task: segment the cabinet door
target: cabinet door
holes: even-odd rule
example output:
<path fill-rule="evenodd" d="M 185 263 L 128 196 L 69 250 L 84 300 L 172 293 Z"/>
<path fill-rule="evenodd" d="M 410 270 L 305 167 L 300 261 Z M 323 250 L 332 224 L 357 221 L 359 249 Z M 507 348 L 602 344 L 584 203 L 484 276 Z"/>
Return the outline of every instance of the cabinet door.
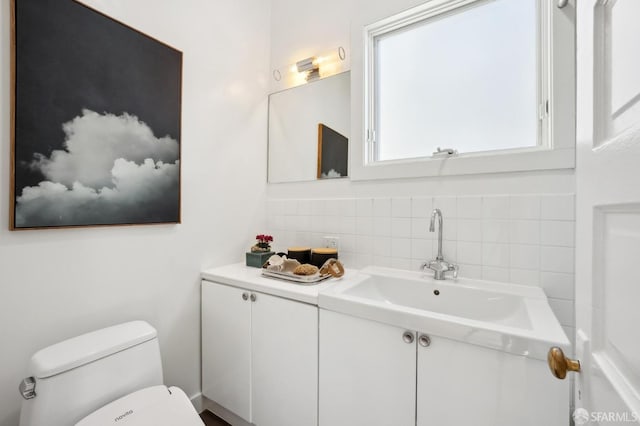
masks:
<path fill-rule="evenodd" d="M 221 405 L 246 420 L 251 421 L 250 390 L 250 368 L 251 302 L 243 299 L 243 293 L 249 293 L 245 290 L 206 281 L 202 281 L 202 377 L 203 395 Z"/>
<path fill-rule="evenodd" d="M 320 309 L 319 424 L 323 426 L 415 426 L 416 370 L 416 342 L 407 343 L 403 339 L 404 329 L 375 322 L 352 317 Z"/>
<path fill-rule="evenodd" d="M 258 293 L 254 293 L 256 298 L 252 306 L 252 421 L 257 426 L 281 426 L 285 425 L 306 426 L 317 426 L 318 326 L 318 307 Z"/>
<path fill-rule="evenodd" d="M 569 392 L 568 384 L 553 378 L 549 373 L 545 362 L 443 338 L 432 336 L 428 348 L 418 344 L 417 426 L 449 425 L 500 426 L 566 426 L 569 421 Z"/>

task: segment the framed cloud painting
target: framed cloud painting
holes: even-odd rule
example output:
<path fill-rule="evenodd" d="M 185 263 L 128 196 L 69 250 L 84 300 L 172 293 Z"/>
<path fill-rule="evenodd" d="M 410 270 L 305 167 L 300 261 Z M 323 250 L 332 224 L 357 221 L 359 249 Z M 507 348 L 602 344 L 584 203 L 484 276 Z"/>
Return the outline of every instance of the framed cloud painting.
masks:
<path fill-rule="evenodd" d="M 180 156 L 182 53 L 171 47 L 73 0 L 12 0 L 12 144 L 10 229 L 162 223 L 180 223 Z"/>

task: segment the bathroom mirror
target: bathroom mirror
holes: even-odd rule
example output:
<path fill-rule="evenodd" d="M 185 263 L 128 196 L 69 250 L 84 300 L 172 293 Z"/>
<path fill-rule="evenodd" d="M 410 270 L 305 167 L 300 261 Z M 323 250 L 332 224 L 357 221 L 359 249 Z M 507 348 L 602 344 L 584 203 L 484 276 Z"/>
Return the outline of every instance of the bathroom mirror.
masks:
<path fill-rule="evenodd" d="M 309 181 L 319 179 L 346 177 L 348 166 L 348 140 L 350 136 L 350 72 L 345 72 L 272 94 L 269 97 L 268 155 L 268 183 Z"/>

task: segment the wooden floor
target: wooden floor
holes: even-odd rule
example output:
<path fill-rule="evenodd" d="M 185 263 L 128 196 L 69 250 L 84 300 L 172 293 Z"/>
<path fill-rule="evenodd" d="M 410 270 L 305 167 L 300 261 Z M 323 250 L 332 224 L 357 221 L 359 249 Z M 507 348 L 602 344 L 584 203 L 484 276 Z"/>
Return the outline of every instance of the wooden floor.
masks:
<path fill-rule="evenodd" d="M 203 420 L 206 426 L 230 426 L 228 423 L 223 420 L 219 418 L 209 411 L 204 411 L 204 412 L 200 414 L 201 419 Z"/>

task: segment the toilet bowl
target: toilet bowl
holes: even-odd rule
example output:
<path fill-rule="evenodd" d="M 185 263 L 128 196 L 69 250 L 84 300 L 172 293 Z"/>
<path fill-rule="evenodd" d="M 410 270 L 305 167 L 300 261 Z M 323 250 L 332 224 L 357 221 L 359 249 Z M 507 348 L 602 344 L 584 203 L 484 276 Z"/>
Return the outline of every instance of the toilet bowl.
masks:
<path fill-rule="evenodd" d="M 180 388 L 164 386 L 159 348 L 156 330 L 145 321 L 134 321 L 91 332 L 53 345 L 39 351 L 31 358 L 28 375 L 19 386 L 23 400 L 19 426 L 68 426 L 72 425 L 95 426 L 119 424 L 129 426 L 194 426 L 203 424 L 189 399 Z"/>

